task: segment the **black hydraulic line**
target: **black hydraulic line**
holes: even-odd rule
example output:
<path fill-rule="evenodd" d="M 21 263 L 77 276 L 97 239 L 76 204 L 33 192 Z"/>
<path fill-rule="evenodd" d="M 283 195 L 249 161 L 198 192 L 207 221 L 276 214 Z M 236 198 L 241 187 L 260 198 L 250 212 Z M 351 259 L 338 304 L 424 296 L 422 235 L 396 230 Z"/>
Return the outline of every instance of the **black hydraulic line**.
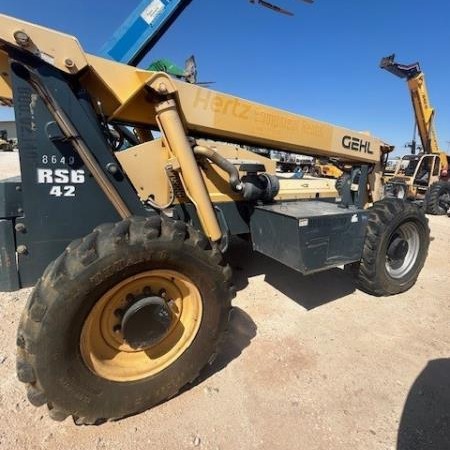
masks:
<path fill-rule="evenodd" d="M 225 158 L 211 148 L 203 146 L 195 146 L 193 150 L 195 155 L 202 156 L 212 161 L 229 174 L 230 178 L 230 184 L 233 190 L 237 192 L 241 192 L 244 186 L 240 178 L 239 172 L 237 168 L 230 162 Z"/>
<path fill-rule="evenodd" d="M 139 145 L 140 143 L 135 134 L 127 127 L 123 125 L 119 124 L 113 124 L 114 128 L 116 128 L 131 145 Z"/>

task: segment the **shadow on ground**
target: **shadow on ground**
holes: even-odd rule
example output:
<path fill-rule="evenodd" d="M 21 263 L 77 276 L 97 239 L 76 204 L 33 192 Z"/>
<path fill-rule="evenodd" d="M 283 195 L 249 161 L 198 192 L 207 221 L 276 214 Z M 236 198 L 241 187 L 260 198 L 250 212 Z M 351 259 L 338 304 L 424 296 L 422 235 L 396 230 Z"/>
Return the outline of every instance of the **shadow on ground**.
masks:
<path fill-rule="evenodd" d="M 403 411 L 398 433 L 397 450 L 450 450 L 450 358 L 430 361 L 411 387 Z"/>
<path fill-rule="evenodd" d="M 199 377 L 191 384 L 185 387 L 184 392 L 203 382 L 216 373 L 222 370 L 235 359 L 239 357 L 245 348 L 249 346 L 252 340 L 256 335 L 257 328 L 256 325 L 248 314 L 238 307 L 233 307 L 231 311 L 228 329 L 225 339 L 221 345 L 218 354 L 212 363 L 206 366 L 202 371 Z"/>
<path fill-rule="evenodd" d="M 306 276 L 268 257 L 253 251 L 250 243 L 242 239 L 232 239 L 227 255 L 227 259 L 234 272 L 234 283 L 238 291 L 245 289 L 249 283 L 249 278 L 263 274 L 265 281 L 306 309 L 309 310 L 338 299 L 354 292 L 356 288 L 353 278 L 345 271 L 337 268 Z"/>

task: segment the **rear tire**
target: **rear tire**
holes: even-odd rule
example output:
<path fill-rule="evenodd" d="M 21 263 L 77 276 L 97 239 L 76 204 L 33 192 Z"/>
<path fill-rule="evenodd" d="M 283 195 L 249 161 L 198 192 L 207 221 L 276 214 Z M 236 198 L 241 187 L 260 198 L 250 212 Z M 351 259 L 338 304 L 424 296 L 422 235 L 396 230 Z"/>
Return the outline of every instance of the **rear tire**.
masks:
<path fill-rule="evenodd" d="M 450 208 L 450 182 L 444 181 L 439 181 L 432 184 L 428 189 L 425 198 L 425 203 L 426 213 L 433 215 L 445 215 Z"/>
<path fill-rule="evenodd" d="M 379 296 L 387 296 L 402 293 L 414 285 L 426 259 L 430 242 L 428 222 L 422 210 L 412 203 L 392 198 L 387 198 L 376 203 L 368 212 L 368 223 L 365 242 L 361 261 L 351 266 L 356 276 L 358 288 L 372 295 Z"/>
<path fill-rule="evenodd" d="M 197 378 L 201 369 L 214 357 L 224 336 L 234 290 L 231 284 L 231 268 L 223 262 L 221 252 L 214 249 L 203 235 L 183 223 L 157 217 L 134 218 L 96 228 L 93 233 L 70 244 L 63 254 L 49 266 L 31 294 L 21 319 L 18 332 L 17 372 L 19 380 L 26 384 L 29 401 L 36 406 L 47 404 L 50 416 L 56 420 L 63 420 L 71 414 L 77 424 L 95 424 L 139 413 L 173 396 L 186 384 Z M 125 315 L 141 300 L 145 302 L 148 298 L 160 301 L 167 310 L 171 321 L 157 343 L 133 346 L 126 340 Z"/>
<path fill-rule="evenodd" d="M 344 174 L 337 178 L 335 185 L 335 188 L 340 196 L 342 196 L 343 188 L 345 184 L 350 182 L 350 175 L 346 174 Z"/>

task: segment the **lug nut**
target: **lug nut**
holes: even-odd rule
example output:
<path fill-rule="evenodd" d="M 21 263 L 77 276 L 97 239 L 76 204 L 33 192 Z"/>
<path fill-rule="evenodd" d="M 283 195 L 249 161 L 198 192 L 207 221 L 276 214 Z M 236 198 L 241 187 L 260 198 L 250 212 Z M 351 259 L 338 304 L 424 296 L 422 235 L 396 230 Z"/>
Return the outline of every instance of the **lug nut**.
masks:
<path fill-rule="evenodd" d="M 167 306 L 169 307 L 173 314 L 177 314 L 179 311 L 175 302 L 173 299 L 171 299 L 167 302 Z"/>

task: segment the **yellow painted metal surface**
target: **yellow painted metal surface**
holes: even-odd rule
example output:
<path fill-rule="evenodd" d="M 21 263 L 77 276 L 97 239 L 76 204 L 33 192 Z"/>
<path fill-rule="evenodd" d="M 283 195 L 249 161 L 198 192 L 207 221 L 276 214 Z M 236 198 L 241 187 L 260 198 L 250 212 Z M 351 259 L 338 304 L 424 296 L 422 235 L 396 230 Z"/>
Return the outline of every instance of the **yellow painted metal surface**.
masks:
<path fill-rule="evenodd" d="M 124 171 L 128 176 L 136 191 L 142 201 L 152 198 L 157 204 L 164 205 L 170 200 L 170 188 L 168 179 L 166 174 L 165 167 L 170 157 L 168 149 L 162 145 L 162 141 L 159 139 L 147 142 L 116 153 L 116 156 Z"/>
<path fill-rule="evenodd" d="M 441 170 L 448 170 L 448 156 L 440 149 L 434 124 L 434 117 L 435 111 L 431 104 L 425 79 L 424 73 L 421 73 L 415 77 L 408 80 L 408 87 L 410 92 L 419 133 L 423 147 L 426 152 L 439 154 L 440 158 L 440 166 Z"/>
<path fill-rule="evenodd" d="M 117 382 L 130 382 L 140 380 L 158 374 L 180 357 L 192 343 L 200 327 L 203 308 L 201 294 L 193 282 L 183 275 L 177 272 L 169 270 L 151 270 L 131 277 L 114 286 L 99 299 L 89 314 L 83 326 L 80 341 L 80 349 L 83 360 L 92 372 L 102 378 Z M 140 349 L 134 349 L 127 344 L 120 329 L 121 318 L 116 314 L 116 310 L 126 310 L 128 306 L 127 297 L 139 298 L 148 287 L 153 294 L 164 290 L 171 301 L 172 321 L 167 336 L 154 345 Z"/>
<path fill-rule="evenodd" d="M 171 153 L 178 159 L 180 166 L 180 177 L 183 183 L 187 195 L 195 206 L 202 226 L 205 233 L 214 241 L 218 241 L 222 236 L 222 232 L 216 214 L 196 160 L 190 143 L 188 140 L 175 104 L 174 100 L 168 100 L 162 102 L 156 106 L 158 123 L 163 136 L 163 141 Z"/>
<path fill-rule="evenodd" d="M 420 136 L 425 149 L 430 148 L 430 152 L 437 153 L 440 151 L 438 145 L 437 138 L 433 123 L 434 110 L 431 105 L 430 102 L 424 74 L 422 73 L 408 81 L 408 86 L 410 90 L 411 96 L 416 117 L 416 120 Z"/>
<path fill-rule="evenodd" d="M 181 106 L 188 128 L 222 138 L 235 139 L 254 145 L 290 151 L 297 153 L 317 155 L 328 155 L 332 152 L 337 157 L 341 157 L 346 160 L 354 160 L 370 162 L 378 162 L 383 143 L 379 140 L 364 133 L 360 133 L 305 117 L 200 87 L 176 82 Z"/>
<path fill-rule="evenodd" d="M 86 56 L 82 48 L 77 39 L 72 36 L 53 30 L 8 16 L 0 14 L 0 40 L 14 45 L 18 48 L 21 48 L 17 43 L 14 36 L 15 32 L 23 32 L 29 37 L 30 41 L 29 45 L 22 48 L 39 57 L 48 63 L 67 73 L 75 73 L 81 70 L 87 66 Z"/>
<path fill-rule="evenodd" d="M 0 68 L 5 68 L 0 74 L 0 97 L 11 98 L 9 64 L 5 55 L 8 49 L 19 47 L 13 34 L 17 31 L 24 31 L 32 43 L 21 50 L 30 52 L 62 71 L 76 76 L 89 93 L 98 111 L 99 106 L 108 119 L 135 125 L 143 130 L 153 129 L 161 131 L 165 149 L 161 150 L 160 144 L 149 143 L 117 156 L 143 201 L 150 196 L 158 203 L 164 204 L 171 196 L 164 166 L 166 161 L 176 162 L 178 174 L 188 197 L 196 207 L 205 232 L 213 240 L 220 239 L 221 233 L 212 205 L 219 202 L 240 200 L 239 195 L 231 190 L 226 173 L 214 164 L 205 161 L 199 169 L 187 136 L 206 135 L 218 141 L 238 142 L 243 145 L 268 148 L 315 156 L 335 157 L 344 162 L 373 164 L 378 170 L 384 154 L 392 150 L 391 146 L 366 132 L 359 132 L 330 124 L 173 79 L 164 73 L 151 72 L 107 60 L 85 53 L 76 39 L 62 33 L 5 16 L 0 14 Z M 304 180 L 282 180 L 278 200 L 336 196 L 334 186 L 320 185 Z M 275 173 L 274 163 L 266 160 L 266 171 Z M 173 102 L 169 109 L 160 106 L 163 98 Z M 231 157 L 228 147 L 218 149 L 221 154 Z M 242 147 L 237 153 L 244 155 Z M 258 159 L 253 154 L 251 160 Z"/>
<path fill-rule="evenodd" d="M 77 73 L 84 69 L 80 76 L 82 82 L 96 100 L 100 101 L 107 116 L 130 123 L 139 123 L 157 127 L 153 101 L 148 94 L 149 85 L 153 90 L 158 90 L 161 84 L 166 84 L 167 92 L 174 92 L 187 132 L 195 132 L 206 133 L 217 139 L 226 140 L 237 140 L 246 144 L 321 156 L 333 155 L 347 161 L 374 163 L 380 161 L 381 152 L 387 150 L 386 143 L 367 134 L 335 126 L 316 120 L 249 101 L 201 87 L 170 79 L 166 74 L 145 71 L 85 54 L 76 39 L 65 34 L 5 16 L 0 16 L 0 42 L 16 45 L 13 34 L 17 30 L 25 30 L 34 45 L 27 50 L 38 54 L 46 61 L 63 71 Z M 74 63 L 69 70 L 66 63 L 68 58 Z"/>
<path fill-rule="evenodd" d="M 330 163 L 322 163 L 318 162 L 314 167 L 314 171 L 320 176 L 334 178 L 336 179 L 343 175 L 343 171 L 334 165 Z"/>
<path fill-rule="evenodd" d="M 142 201 L 152 198 L 158 205 L 165 205 L 171 199 L 171 190 L 165 168 L 171 157 L 169 150 L 163 144 L 161 138 L 115 153 L 124 171 L 128 176 Z M 280 184 L 280 191 L 275 200 L 288 200 L 320 198 L 332 198 L 338 196 L 332 180 L 307 177 L 301 179 L 279 178 Z M 235 201 L 242 201 L 242 196 L 238 193 L 233 191 L 229 183 L 229 175 L 222 169 L 215 164 L 203 159 L 200 165 L 201 175 L 212 203 L 214 204 Z M 264 165 L 267 173 L 276 175 L 276 162 L 235 145 L 220 143 L 208 140 L 198 140 L 197 144 L 210 147 L 239 168 L 241 164 L 259 163 Z M 185 194 L 175 198 L 174 204 L 183 203 L 187 200 Z M 246 174 L 244 172 L 240 172 L 241 177 Z"/>
<path fill-rule="evenodd" d="M 0 51 L 0 105 L 1 103 L 9 105 L 12 99 L 11 77 L 8 56 L 5 52 Z"/>

